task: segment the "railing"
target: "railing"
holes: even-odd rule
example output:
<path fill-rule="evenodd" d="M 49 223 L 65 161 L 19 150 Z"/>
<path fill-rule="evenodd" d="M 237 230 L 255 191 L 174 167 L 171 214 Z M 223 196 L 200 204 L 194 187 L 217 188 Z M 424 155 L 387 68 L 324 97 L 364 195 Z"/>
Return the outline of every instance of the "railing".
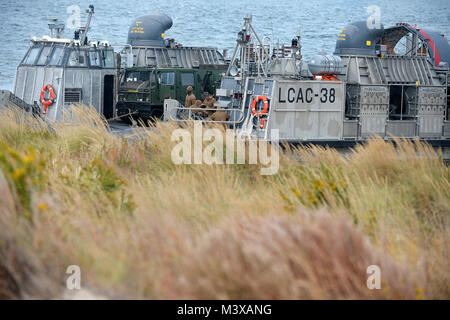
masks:
<path fill-rule="evenodd" d="M 235 125 L 243 122 L 244 118 L 244 113 L 242 109 L 234 108 L 227 109 L 209 108 L 199 108 L 189 107 L 187 108 L 181 105 L 178 101 L 171 99 L 166 99 L 164 102 L 164 120 L 167 121 L 169 120 L 179 122 L 186 122 L 194 120 L 199 120 L 203 121 L 207 123 L 225 123 L 231 125 Z M 222 111 L 228 114 L 231 118 L 233 114 L 237 114 L 240 116 L 235 120 L 228 120 L 224 121 L 212 120 L 210 119 L 212 114 L 217 111 Z M 207 111 L 212 111 L 211 115 L 204 114 Z"/>

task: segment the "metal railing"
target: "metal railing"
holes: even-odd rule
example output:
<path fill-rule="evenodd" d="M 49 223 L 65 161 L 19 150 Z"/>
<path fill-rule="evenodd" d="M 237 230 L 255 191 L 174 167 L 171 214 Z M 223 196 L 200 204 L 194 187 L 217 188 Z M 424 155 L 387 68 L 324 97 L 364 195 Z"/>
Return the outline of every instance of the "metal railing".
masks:
<path fill-rule="evenodd" d="M 244 120 L 244 112 L 243 108 L 232 108 L 228 109 L 216 108 L 205 108 L 185 107 L 181 105 L 178 101 L 172 100 L 171 104 L 176 104 L 176 106 L 173 105 L 169 107 L 169 103 L 165 101 L 164 104 L 164 115 L 165 120 L 169 120 L 179 122 L 186 122 L 194 120 L 200 120 L 206 123 L 223 123 L 231 125 L 241 124 Z M 217 111 L 221 111 L 226 113 L 232 118 L 237 120 L 228 120 L 224 121 L 212 120 L 209 118 Z M 213 112 L 210 114 L 204 114 L 208 111 Z M 240 115 L 237 117 L 233 117 L 231 116 L 236 115 Z"/>

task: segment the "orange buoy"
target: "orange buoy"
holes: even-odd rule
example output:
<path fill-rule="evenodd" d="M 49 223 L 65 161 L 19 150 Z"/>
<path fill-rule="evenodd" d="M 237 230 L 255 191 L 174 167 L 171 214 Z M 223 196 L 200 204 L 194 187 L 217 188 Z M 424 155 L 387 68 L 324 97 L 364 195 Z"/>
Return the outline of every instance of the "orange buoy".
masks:
<path fill-rule="evenodd" d="M 49 106 L 54 103 L 55 95 L 54 89 L 49 85 L 45 85 L 41 91 L 40 98 L 42 104 L 44 105 L 43 114 L 46 114 L 47 108 Z M 48 91 L 50 93 L 50 97 L 47 101 L 45 98 L 45 93 Z"/>

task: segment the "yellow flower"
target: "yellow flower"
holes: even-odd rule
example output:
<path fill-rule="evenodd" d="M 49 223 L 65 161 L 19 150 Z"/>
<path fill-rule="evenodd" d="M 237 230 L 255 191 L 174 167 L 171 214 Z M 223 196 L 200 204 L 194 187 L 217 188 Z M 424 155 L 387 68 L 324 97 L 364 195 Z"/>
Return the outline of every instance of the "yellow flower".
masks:
<path fill-rule="evenodd" d="M 315 190 L 322 190 L 324 185 L 323 186 L 323 182 L 321 180 L 317 180 L 314 182 L 314 186 L 313 186 Z"/>
<path fill-rule="evenodd" d="M 416 291 L 416 300 L 423 300 L 423 294 L 422 296 L 423 290 L 423 288 L 421 287 L 419 288 L 417 288 Z"/>
<path fill-rule="evenodd" d="M 35 156 L 34 151 L 32 151 L 27 155 L 22 159 L 22 160 L 25 165 L 28 164 L 32 163 L 34 160 Z"/>
<path fill-rule="evenodd" d="M 24 175 L 25 177 L 25 169 L 23 168 L 18 168 L 13 171 L 13 179 L 16 181 L 23 177 Z"/>
<path fill-rule="evenodd" d="M 283 200 L 288 201 L 289 201 L 289 199 L 284 193 L 280 191 L 281 196 Z"/>
<path fill-rule="evenodd" d="M 43 212 L 47 210 L 48 207 L 47 207 L 46 203 L 43 202 L 38 205 L 39 210 Z"/>
<path fill-rule="evenodd" d="M 292 188 L 292 192 L 299 198 L 301 198 L 301 194 L 299 190 L 295 188 Z"/>

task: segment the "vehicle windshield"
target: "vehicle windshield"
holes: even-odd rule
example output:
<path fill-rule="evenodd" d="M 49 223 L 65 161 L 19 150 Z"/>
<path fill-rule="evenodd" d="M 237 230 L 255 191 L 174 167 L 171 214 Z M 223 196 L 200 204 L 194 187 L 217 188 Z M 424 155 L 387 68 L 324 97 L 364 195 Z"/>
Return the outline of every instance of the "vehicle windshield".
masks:
<path fill-rule="evenodd" d="M 126 72 L 123 82 L 132 82 L 145 81 L 149 81 L 150 79 L 150 71 L 128 71 L 130 72 Z"/>

